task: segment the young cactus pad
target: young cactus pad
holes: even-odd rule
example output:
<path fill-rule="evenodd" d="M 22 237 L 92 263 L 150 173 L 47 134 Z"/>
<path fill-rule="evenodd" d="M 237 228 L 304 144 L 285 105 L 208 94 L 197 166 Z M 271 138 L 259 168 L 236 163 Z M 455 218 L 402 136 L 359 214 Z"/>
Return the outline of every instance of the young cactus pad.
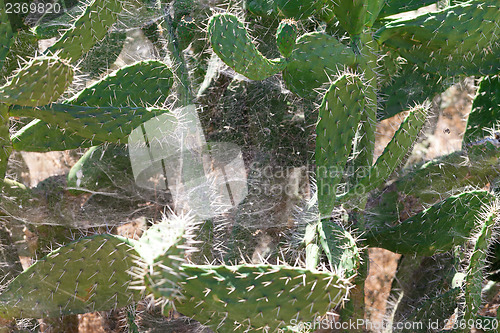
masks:
<path fill-rule="evenodd" d="M 211 18 L 208 24 L 208 35 L 214 52 L 229 66 L 239 73 L 253 80 L 262 80 L 279 72 L 287 65 L 284 59 L 278 59 L 270 60 L 266 58 L 260 53 L 252 42 L 243 23 L 239 21 L 236 16 L 229 14 L 217 14 Z"/>
<path fill-rule="evenodd" d="M 179 266 L 185 261 L 186 254 L 195 250 L 190 245 L 193 241 L 192 239 L 194 230 L 198 227 L 194 215 L 179 215 L 172 214 L 168 217 L 164 216 L 161 222 L 154 225 L 148 229 L 137 243 L 135 247 L 140 256 L 140 260 L 135 270 L 135 276 L 134 287 L 140 290 L 144 289 L 158 299 L 163 300 L 165 304 L 180 296 L 180 288 L 178 283 L 186 278 Z"/>
<path fill-rule="evenodd" d="M 114 309 L 122 307 L 139 298 L 139 293 L 128 289 L 130 282 L 130 276 L 127 272 L 133 265 L 133 248 L 127 240 L 112 235 L 100 235 L 79 240 L 57 249 L 33 265 L 14 279 L 0 295 L 0 316 L 4 318 L 27 318 L 58 317 L 64 315 Z"/>
<path fill-rule="evenodd" d="M 467 126 L 463 141 L 464 146 L 478 140 L 482 139 L 484 136 L 484 128 L 490 128 L 494 125 L 494 121 L 500 120 L 500 75 L 495 75 L 493 76 L 486 76 L 482 78 L 472 105 L 472 109 L 468 117 Z"/>
<path fill-rule="evenodd" d="M 473 244 L 473 251 L 470 256 L 468 265 L 464 281 L 465 301 L 465 313 L 464 317 L 466 321 L 475 319 L 482 305 L 482 283 L 484 279 L 484 270 L 487 260 L 488 247 L 493 241 L 492 235 L 496 226 L 497 228 L 498 219 L 497 204 L 493 204 L 481 217 L 482 223 L 477 225 L 477 231 L 472 235 L 471 240 Z"/>
<path fill-rule="evenodd" d="M 295 21 L 288 19 L 281 21 L 277 29 L 276 36 L 276 42 L 279 50 L 282 55 L 286 58 L 290 56 L 294 48 L 297 36 L 297 28 L 298 30 L 297 24 Z"/>
<path fill-rule="evenodd" d="M 334 37 L 321 33 L 315 33 L 317 32 L 304 35 L 298 38 L 295 48 L 288 60 L 288 64 L 286 68 L 283 72 L 283 77 L 289 89 L 293 92 L 302 97 L 309 97 L 313 98 L 318 95 L 313 90 L 329 82 L 331 78 L 337 75 L 340 70 L 354 65 L 356 58 L 354 52 L 348 47 L 341 43 Z"/>
<path fill-rule="evenodd" d="M 242 329 L 274 331 L 279 328 L 286 328 L 293 320 L 306 322 L 323 315 L 330 309 L 334 308 L 346 299 L 348 288 L 348 283 L 332 273 L 326 272 L 316 272 L 294 267 L 265 265 L 210 266 L 182 265 L 182 273 L 186 275 L 187 279 L 181 283 L 184 297 L 176 302 L 176 310 L 213 328 L 216 328 L 225 324 L 229 326 L 227 331 L 232 331 L 238 327 Z"/>
<path fill-rule="evenodd" d="M 362 80 L 357 75 L 344 75 L 332 84 L 325 96 L 319 110 L 319 119 L 316 129 L 316 149 L 315 153 L 318 200 L 320 214 L 329 216 L 334 205 L 337 186 L 342 178 L 347 161 L 351 153 L 352 145 L 365 104 L 365 98 Z"/>
<path fill-rule="evenodd" d="M 40 57 L 33 59 L 14 75 L 6 85 L 0 87 L 0 102 L 8 104 L 14 104 L 24 106 L 31 106 L 33 107 L 45 105 L 54 101 L 66 90 L 73 80 L 74 70 L 67 62 L 56 57 Z"/>

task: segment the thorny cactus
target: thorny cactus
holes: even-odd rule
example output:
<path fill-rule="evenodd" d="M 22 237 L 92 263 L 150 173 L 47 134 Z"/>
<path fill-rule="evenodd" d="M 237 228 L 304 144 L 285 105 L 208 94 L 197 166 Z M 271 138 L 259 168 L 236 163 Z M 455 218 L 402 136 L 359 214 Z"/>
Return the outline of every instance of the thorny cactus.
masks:
<path fill-rule="evenodd" d="M 11 150 L 44 151 L 92 147 L 71 170 L 67 182 L 73 191 L 99 191 L 114 178 L 93 167 L 113 148 L 125 143 L 135 128 L 141 128 L 146 139 L 144 123 L 169 113 L 167 109 L 150 106 L 163 104 L 175 86 L 176 105 L 186 106 L 194 102 L 193 85 L 203 78 L 197 94 L 201 101 L 209 86 L 217 82 L 213 69 L 215 57 L 208 61 L 206 55 L 188 54 L 200 48 L 200 26 L 207 26 L 206 37 L 216 55 L 233 70 L 251 80 L 267 80 L 280 72 L 288 89 L 306 103 L 320 102 L 316 112 L 306 109 L 306 123 L 315 124 L 314 179 L 316 189 L 304 212 L 307 224 L 299 223 L 293 232 L 299 243 L 285 244 L 278 263 L 240 264 L 229 262 L 208 265 L 191 262 L 198 241 L 210 241 L 201 224 L 200 216 L 173 214 L 150 227 L 138 241 L 105 234 L 83 238 L 49 253 L 9 283 L 0 296 L 0 316 L 5 318 L 48 317 L 120 308 L 149 295 L 162 300 L 165 313 L 172 308 L 218 331 L 268 331 L 305 329 L 300 323 L 312 324 L 331 310 L 339 311 L 342 321 L 364 319 L 363 284 L 367 267 L 366 247 L 380 247 L 409 256 L 451 255 L 443 282 L 427 294 L 419 295 L 411 311 L 396 303 L 393 320 L 430 322 L 431 318 L 446 322 L 454 313 L 456 322 L 468 323 L 455 331 L 464 331 L 489 319 L 479 315 L 488 249 L 492 249 L 498 217 L 496 193 L 483 189 L 498 176 L 499 136 L 483 138 L 483 127 L 491 127 L 498 118 L 500 7 L 497 0 L 442 4 L 424 14 L 408 12 L 435 3 L 431 1 L 413 1 L 408 4 L 395 0 L 288 1 L 248 0 L 244 4 L 252 21 L 272 22 L 277 31 L 273 39 L 281 56 L 270 60 L 254 43 L 243 20 L 228 11 L 210 17 L 192 1 L 173 1 L 169 6 L 159 1 L 147 9 L 155 8 L 161 19 L 141 28 L 155 45 L 166 46 L 173 69 L 156 60 L 143 61 L 114 71 L 71 97 L 57 100 L 70 86 L 78 59 L 105 36 L 121 10 L 121 1 L 95 0 L 79 11 L 81 15 L 43 56 L 32 59 L 0 88 L 3 125 L 0 173 L 3 178 Z M 462 151 L 426 163 L 392 178 L 404 163 L 427 120 L 429 105 L 426 99 L 443 90 L 446 83 L 464 75 L 484 76 L 475 99 Z M 376 117 L 385 118 L 406 110 L 410 111 L 381 155 L 374 161 Z M 5 179 L 4 192 L 20 198 L 6 207 L 12 211 L 33 201 L 33 194 L 21 185 Z M 2 14 L 0 65 L 6 57 L 14 32 L 7 15 Z M 36 117 L 12 136 L 9 132 L 9 117 Z M 52 36 L 55 30 L 39 24 L 34 30 L 38 36 Z M 242 251 L 237 240 L 232 240 L 232 254 Z M 238 90 L 238 81 L 233 85 L 224 83 L 229 92 Z M 288 107 L 277 98 L 272 98 L 273 105 Z M 119 163 L 113 152 L 109 164 Z M 248 92 L 257 89 L 250 85 L 242 88 Z M 407 12 L 400 19 L 390 16 Z M 195 178 L 201 170 L 191 170 Z M 459 249 L 470 249 L 462 256 Z M 61 17 L 62 26 L 69 24 Z"/>

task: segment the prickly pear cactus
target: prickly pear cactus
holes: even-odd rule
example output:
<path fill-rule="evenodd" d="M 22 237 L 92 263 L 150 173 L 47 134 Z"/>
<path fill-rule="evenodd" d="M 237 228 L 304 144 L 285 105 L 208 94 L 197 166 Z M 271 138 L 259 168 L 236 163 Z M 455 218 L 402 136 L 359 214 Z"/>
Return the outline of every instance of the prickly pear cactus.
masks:
<path fill-rule="evenodd" d="M 0 296 L 1 302 L 0 313 L 3 318 L 33 318 L 50 317 L 104 310 L 123 307 L 138 297 L 138 293 L 128 291 L 130 276 L 125 272 L 134 266 L 132 252 L 133 248 L 127 240 L 108 235 L 101 235 L 83 239 L 67 245 L 51 253 L 38 261 L 12 281 Z"/>
<path fill-rule="evenodd" d="M 222 327 L 222 331 L 230 331 L 235 329 L 252 330 L 267 330 L 274 331 L 279 328 L 284 328 L 292 323 L 294 318 L 298 322 L 304 322 L 325 314 L 327 310 L 333 308 L 342 302 L 348 293 L 344 283 L 337 276 L 327 272 L 313 272 L 303 269 L 284 266 L 257 265 L 227 266 L 201 266 L 183 265 L 182 272 L 188 277 L 181 283 L 183 290 L 183 298 L 176 303 L 176 309 L 215 329 Z"/>
<path fill-rule="evenodd" d="M 293 323 L 308 323 L 332 311 L 338 311 L 342 320 L 365 319 L 364 282 L 369 262 L 366 247 L 380 247 L 403 254 L 400 276 L 430 256 L 452 258 L 450 266 L 431 275 L 443 281 L 438 288 L 423 289 L 414 309 L 408 315 L 409 301 L 400 301 L 406 320 L 448 319 L 454 311 L 460 319 L 478 320 L 488 251 L 497 225 L 496 194 L 490 191 L 498 177 L 499 137 L 484 138 L 482 131 L 497 121 L 499 33 L 500 10 L 497 0 L 440 3 L 437 9 L 426 7 L 436 1 L 362 0 L 328 1 L 246 0 L 242 9 L 232 2 L 203 4 L 190 0 L 127 2 L 112 0 L 95 0 L 66 12 L 49 25 L 42 18 L 27 38 L 57 38 L 42 57 L 35 57 L 13 73 L 5 69 L 5 59 L 14 59 L 21 32 L 4 11 L 11 2 L 0 1 L 0 68 L 9 76 L 0 87 L 0 176 L 3 180 L 11 150 L 41 151 L 90 148 L 69 172 L 67 187 L 60 196 L 74 195 L 81 211 L 98 195 L 118 196 L 126 191 L 118 176 L 132 178 L 125 144 L 133 130 L 142 128 L 145 147 L 152 147 L 143 124 L 168 116 L 181 125 L 189 126 L 174 109 L 198 103 L 189 116 L 205 126 L 195 137 L 178 137 L 166 127 L 159 132 L 170 140 L 178 140 L 186 161 L 198 162 L 196 143 L 203 142 L 209 152 L 216 145 L 203 140 L 218 137 L 218 129 L 229 132 L 244 128 L 247 133 L 237 138 L 248 149 L 239 157 L 253 168 L 252 159 L 266 162 L 276 157 L 263 149 L 290 145 L 291 156 L 305 151 L 303 158 L 284 158 L 289 169 L 308 169 L 307 190 L 301 190 L 296 176 L 290 193 L 257 195 L 261 201 L 283 200 L 269 209 L 245 209 L 255 204 L 248 195 L 245 202 L 223 206 L 205 192 L 206 206 L 219 209 L 209 222 L 189 211 L 192 201 L 167 207 L 176 212 L 149 227 L 140 239 L 133 240 L 105 234 L 81 239 L 51 252 L 7 284 L 0 294 L 0 318 L 46 317 L 115 309 L 136 302 L 148 294 L 161 302 L 164 314 L 174 309 L 218 331 L 294 330 Z M 429 99 L 463 75 L 484 75 L 470 117 L 463 150 L 409 169 L 402 168 L 428 119 Z M 108 66 L 129 43 L 132 30 L 146 33 L 146 44 L 165 61 L 143 60 L 107 74 Z M 38 200 L 44 186 L 32 191 L 10 180 L 3 181 L 5 195 L 19 198 L 2 202 L 2 209 L 20 209 L 43 202 L 54 204 L 54 197 Z M 374 159 L 377 114 L 384 119 L 404 111 L 410 111 L 378 159 Z M 256 233 L 251 214 L 258 210 L 266 223 L 279 214 L 287 215 L 301 199 L 307 199 L 307 212 L 294 219 L 285 215 L 283 225 L 261 225 Z M 203 177 L 219 168 L 229 197 L 234 189 L 225 165 L 199 163 L 203 166 L 180 178 Z M 96 80 L 85 88 L 71 83 L 78 64 Z M 285 139 L 296 123 L 311 142 Z M 241 253 L 252 254 L 252 264 L 228 264 Z M 155 213 L 168 210 L 149 200 L 141 203 L 136 212 L 154 206 Z M 22 120 L 20 130 L 10 136 L 10 117 Z M 165 179 L 167 165 L 176 162 L 170 157 L 157 161 Z M 129 327 L 138 328 L 129 310 Z M 196 265 L 205 254 L 211 263 Z M 204 252 L 196 257 L 197 240 Z M 223 63 L 248 79 L 236 76 Z M 78 91 L 68 98 L 70 87 Z M 135 9 L 140 15 L 128 18 Z M 419 259 L 408 265 L 410 256 Z M 201 231 L 193 226 L 204 223 Z"/>
<path fill-rule="evenodd" d="M 40 57 L 32 60 L 17 72 L 6 85 L 0 87 L 0 102 L 2 103 L 33 107 L 46 105 L 56 100 L 69 86 L 73 82 L 74 71 L 73 67 L 63 60 L 56 57 Z"/>

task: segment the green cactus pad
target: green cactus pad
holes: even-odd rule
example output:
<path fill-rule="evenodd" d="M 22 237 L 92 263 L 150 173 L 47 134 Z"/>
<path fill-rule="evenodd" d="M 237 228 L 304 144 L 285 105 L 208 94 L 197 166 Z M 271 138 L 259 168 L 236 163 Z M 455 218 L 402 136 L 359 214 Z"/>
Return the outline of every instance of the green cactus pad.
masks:
<path fill-rule="evenodd" d="M 500 77 L 499 75 L 483 77 L 479 85 L 479 88 L 473 101 L 472 108 L 468 119 L 467 126 L 463 141 L 464 145 L 483 138 L 485 134 L 484 130 L 494 127 L 500 120 Z"/>
<path fill-rule="evenodd" d="M 277 0 L 275 1 L 278 12 L 282 15 L 287 18 L 292 18 L 298 20 L 302 19 L 306 19 L 314 14 L 319 11 L 320 11 L 326 1 L 324 0 Z"/>
<path fill-rule="evenodd" d="M 490 244 L 495 241 L 492 237 L 495 224 L 498 222 L 497 207 L 489 207 L 483 215 L 482 223 L 478 223 L 478 229 L 476 233 L 472 235 L 471 240 L 473 244 L 473 251 L 470 256 L 468 266 L 465 272 L 466 273 L 464 281 L 465 311 L 464 318 L 466 321 L 475 320 L 482 305 L 482 285 L 485 273 L 484 271 L 487 261 L 487 253 Z"/>
<path fill-rule="evenodd" d="M 183 314 L 189 316 L 214 329 L 223 324 L 227 324 L 229 329 L 267 330 L 272 331 L 288 326 L 294 318 L 298 323 L 302 321 L 309 321 L 342 303 L 347 295 L 347 283 L 334 274 L 327 272 L 315 272 L 304 269 L 285 266 L 257 265 L 225 266 L 206 266 L 182 265 L 182 272 L 188 276 L 181 284 L 184 298 L 176 301 L 176 309 Z"/>
<path fill-rule="evenodd" d="M 500 149 L 490 142 L 471 146 L 464 150 L 440 157 L 417 166 L 412 170 L 398 179 L 377 196 L 373 202 L 369 203 L 370 214 L 368 218 L 371 224 L 380 226 L 397 224 L 418 212 L 442 200 L 443 194 L 455 195 L 471 188 L 484 188 L 500 175 Z M 499 142 L 493 138 L 488 138 L 492 140 Z"/>
<path fill-rule="evenodd" d="M 386 3 L 386 0 L 368 0 L 367 3 L 367 7 L 366 11 L 367 11 L 365 18 L 365 25 L 368 27 L 372 27 L 373 23 L 375 22 L 379 15 L 379 14 Z"/>
<path fill-rule="evenodd" d="M 14 149 L 20 151 L 42 152 L 55 151 L 60 151 L 79 148 L 86 148 L 103 143 L 102 141 L 96 140 L 92 140 L 84 138 L 71 131 L 66 130 L 55 124 L 49 124 L 39 119 L 35 119 L 23 127 L 13 135 L 11 138 Z"/>
<path fill-rule="evenodd" d="M 317 186 L 318 190 L 318 201 L 320 214 L 329 216 L 334 206 L 336 192 L 336 188 L 343 176 L 345 166 L 352 150 L 352 145 L 365 104 L 365 97 L 363 89 L 363 83 L 357 75 L 344 75 L 331 85 L 324 98 L 320 107 L 318 123 L 316 127 L 316 149 L 315 153 Z"/>
<path fill-rule="evenodd" d="M 331 81 L 331 79 L 346 67 L 353 66 L 356 60 L 356 58 L 352 50 L 338 41 L 336 38 L 322 33 L 310 33 L 302 36 L 297 40 L 296 46 L 289 59 L 289 63 L 283 72 L 283 76 L 289 89 L 293 92 L 302 97 L 316 98 L 317 94 L 314 90 Z"/>
<path fill-rule="evenodd" d="M 194 18 L 189 16 L 185 16 L 177 23 L 177 29 L 178 43 L 180 50 L 186 49 L 195 39 L 201 37 L 198 33 L 199 29 L 196 24 Z"/>
<path fill-rule="evenodd" d="M 2 70 L 5 59 L 9 51 L 10 45 L 13 41 L 15 39 L 14 36 L 15 35 L 10 24 L 9 18 L 5 8 L 4 1 L 0 0 L 0 70 Z"/>
<path fill-rule="evenodd" d="M 180 297 L 180 291 L 179 282 L 186 279 L 186 275 L 182 272 L 181 265 L 184 262 L 188 252 L 193 252 L 193 248 L 189 245 L 192 241 L 193 231 L 196 227 L 195 219 L 192 215 L 178 216 L 173 214 L 167 217 L 164 217 L 160 223 L 154 225 L 146 231 L 137 244 L 136 249 L 140 255 L 145 269 L 143 273 L 136 282 L 149 293 L 153 294 L 155 298 L 171 301 Z"/>
<path fill-rule="evenodd" d="M 123 106 L 146 106 L 154 104 L 163 104 L 170 92 L 173 82 L 173 73 L 165 64 L 159 61 L 150 60 L 135 63 L 124 67 L 110 74 L 99 81 L 83 90 L 65 103 L 69 104 L 100 107 L 107 106 L 125 107 Z"/>
<path fill-rule="evenodd" d="M 63 93 L 72 82 L 74 72 L 73 67 L 65 61 L 55 57 L 39 57 L 32 60 L 15 74 L 8 83 L 0 88 L 0 102 L 10 104 L 14 104 L 24 106 L 38 106 L 45 105 L 54 101 Z"/>
<path fill-rule="evenodd" d="M 9 109 L 8 105 L 0 103 L 0 180 L 4 180 L 7 169 L 8 160 L 12 150 L 12 144 L 10 139 L 9 124 Z M 0 185 L 0 191 L 2 186 Z"/>
<path fill-rule="evenodd" d="M 338 274 L 346 278 L 350 278 L 356 275 L 361 264 L 361 252 L 357 245 L 356 240 L 351 233 L 329 219 L 324 219 L 318 225 L 318 237 L 323 250 L 331 266 L 334 270 Z"/>
<path fill-rule="evenodd" d="M 99 81 L 88 87 L 72 98 L 66 101 L 66 103 L 85 106 L 113 106 L 146 105 L 150 103 L 163 103 L 169 94 L 173 83 L 173 75 L 170 69 L 160 61 L 142 61 L 122 68 L 110 74 Z M 52 151 L 90 147 L 104 142 L 104 141 L 81 136 L 64 125 L 59 126 L 55 123 L 50 124 L 41 120 L 34 120 L 15 134 L 12 140 L 15 149 L 26 151 Z"/>
<path fill-rule="evenodd" d="M 336 0 L 336 4 L 333 9 L 334 12 L 342 27 L 352 36 L 356 36 L 362 33 L 365 26 L 365 22 L 368 21 L 366 17 L 368 14 L 367 10 L 368 4 L 367 5 L 368 0 Z"/>
<path fill-rule="evenodd" d="M 410 153 L 414 143 L 425 123 L 427 118 L 428 105 L 415 106 L 409 113 L 396 132 L 393 137 L 375 163 L 369 170 L 367 175 L 363 178 L 351 189 L 343 195 L 338 197 L 338 202 L 343 202 L 357 196 L 361 193 L 367 193 L 377 188 L 385 182 L 390 176 L 404 161 L 406 156 Z"/>
<path fill-rule="evenodd" d="M 134 251 L 128 240 L 109 235 L 98 235 L 73 242 L 54 251 L 34 264 L 14 279 L 0 295 L 0 316 L 4 318 L 27 318 L 58 317 L 63 315 L 115 309 L 125 306 L 132 301 L 139 299 L 139 293 L 129 290 L 130 276 L 127 272 L 133 265 Z"/>
<path fill-rule="evenodd" d="M 498 29 L 498 22 L 500 18 L 500 3 L 496 0 L 488 0 L 486 1 L 471 1 L 453 6 L 437 12 L 426 13 L 413 18 L 396 20 L 379 29 L 375 35 L 378 42 L 393 48 L 401 55 L 413 63 L 417 64 L 425 71 L 439 73 L 443 75 L 462 75 L 497 74 L 500 70 L 500 64 L 498 60 L 500 53 L 500 35 Z"/>
<path fill-rule="evenodd" d="M 11 115 L 21 117 L 36 117 L 50 124 L 59 126 L 69 130 L 86 139 L 114 143 L 126 143 L 129 134 L 137 127 L 148 120 L 161 114 L 168 112 L 169 110 L 139 107 L 93 107 L 65 104 L 52 104 L 45 107 L 36 108 L 24 107 L 13 107 L 11 110 Z"/>
<path fill-rule="evenodd" d="M 286 64 L 285 59 L 278 59 L 270 60 L 264 57 L 256 48 L 246 30 L 243 23 L 239 21 L 236 16 L 229 14 L 217 14 L 211 18 L 208 24 L 208 36 L 214 51 L 225 63 L 236 71 L 252 80 L 262 80 L 279 72 L 285 68 Z"/>
<path fill-rule="evenodd" d="M 91 49 L 93 45 L 104 37 L 112 25 L 116 22 L 118 15 L 122 8 L 122 2 L 117 0 L 92 0 L 83 13 L 76 21 L 72 27 L 64 33 L 61 37 L 53 46 L 49 47 L 47 51 L 53 53 L 57 52 L 60 57 L 74 61 L 78 60 L 82 55 Z"/>
<path fill-rule="evenodd" d="M 452 196 L 436 204 L 393 227 L 382 227 L 378 230 L 373 230 L 367 234 L 367 244 L 374 247 L 381 247 L 400 254 L 414 254 L 427 256 L 451 250 L 454 246 L 464 244 L 478 223 L 478 219 L 484 206 L 492 203 L 495 197 L 486 191 L 471 191 L 456 196 Z"/>
<path fill-rule="evenodd" d="M 294 48 L 297 36 L 297 28 L 298 30 L 297 24 L 295 21 L 288 19 L 281 21 L 277 29 L 276 36 L 276 42 L 279 50 L 282 55 L 286 58 L 290 56 Z"/>

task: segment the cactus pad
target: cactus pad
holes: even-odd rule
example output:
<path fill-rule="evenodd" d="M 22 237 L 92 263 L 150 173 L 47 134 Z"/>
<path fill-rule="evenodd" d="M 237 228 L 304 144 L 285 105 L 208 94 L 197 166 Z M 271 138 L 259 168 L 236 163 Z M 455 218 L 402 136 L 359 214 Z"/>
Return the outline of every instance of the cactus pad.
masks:
<path fill-rule="evenodd" d="M 490 128 L 497 124 L 500 119 L 500 78 L 499 74 L 494 76 L 487 76 L 482 79 L 479 85 L 479 88 L 473 101 L 472 108 L 468 118 L 467 127 L 464 137 L 464 145 L 483 138 L 485 134 L 484 129 Z"/>
<path fill-rule="evenodd" d="M 142 265 L 146 268 L 135 282 L 159 299 L 170 301 L 180 297 L 180 291 L 179 282 L 187 278 L 180 267 L 185 260 L 186 254 L 195 250 L 189 245 L 192 241 L 193 231 L 196 227 L 194 217 L 189 215 L 183 216 L 172 215 L 168 217 L 164 217 L 160 223 L 154 225 L 146 231 L 137 244 L 136 249 L 141 257 Z"/>
<path fill-rule="evenodd" d="M 23 127 L 11 137 L 13 148 L 19 151 L 29 151 L 36 152 L 59 151 L 80 148 L 88 148 L 102 143 L 103 141 L 86 139 L 73 132 L 66 130 L 55 124 L 49 124 L 39 119 L 35 119 Z"/>
<path fill-rule="evenodd" d="M 64 92 L 71 83 L 73 79 L 74 70 L 67 62 L 55 57 L 41 57 L 33 59 L 25 66 L 16 73 L 6 85 L 0 87 L 0 102 L 25 106 L 36 106 L 45 105 L 54 101 Z"/>
<path fill-rule="evenodd" d="M 139 294 L 128 289 L 130 277 L 127 271 L 133 266 L 133 247 L 124 239 L 109 235 L 101 235 L 87 238 L 71 243 L 56 250 L 37 262 L 14 279 L 7 287 L 0 296 L 0 316 L 6 318 L 27 318 L 55 317 L 71 314 L 114 309 L 125 306 L 132 301 L 138 299 Z"/>
<path fill-rule="evenodd" d="M 369 0 L 337 0 L 333 10 L 342 27 L 352 36 L 355 36 L 361 34 L 365 25 L 366 17 L 368 15 L 367 10 L 368 4 Z M 373 2 L 376 0 L 370 0 Z"/>
<path fill-rule="evenodd" d="M 242 22 L 240 22 L 236 16 L 229 14 L 217 14 L 211 18 L 208 24 L 208 34 L 212 47 L 215 52 L 225 63 L 236 71 L 252 80 L 262 80 L 279 72 L 286 66 L 286 62 L 282 59 L 269 60 L 260 53 L 252 42 Z"/>
<path fill-rule="evenodd" d="M 472 235 L 471 240 L 473 244 L 473 251 L 470 256 L 463 287 L 465 296 L 465 311 L 464 318 L 466 321 L 471 320 L 475 320 L 482 305 L 482 285 L 484 278 L 484 268 L 486 264 L 488 248 L 490 244 L 494 241 L 492 237 L 495 225 L 498 221 L 497 209 L 494 205 L 489 207 L 484 213 L 482 217 L 482 223 L 478 223 L 477 232 Z"/>
<path fill-rule="evenodd" d="M 289 63 L 283 73 L 287 86 L 291 91 L 302 97 L 309 97 L 313 98 L 317 95 L 313 90 L 329 82 L 331 78 L 335 76 L 346 67 L 352 66 L 355 62 L 356 58 L 352 50 L 338 41 L 336 38 L 322 33 L 311 33 L 301 36 L 297 41 L 296 46 L 289 59 Z"/>
<path fill-rule="evenodd" d="M 356 240 L 351 233 L 341 226 L 337 225 L 331 219 L 324 219 L 318 225 L 318 232 L 319 240 L 323 250 L 327 257 L 330 264 L 334 270 L 336 272 L 343 277 L 348 278 L 355 276 L 361 263 L 361 252 L 356 243 Z"/>
<path fill-rule="evenodd" d="M 97 107 L 110 106 L 122 107 L 123 106 L 146 106 L 153 103 L 163 104 L 170 92 L 173 82 L 173 74 L 169 67 L 159 61 L 150 60 L 135 63 L 124 67 L 110 74 L 94 84 L 88 87 L 66 102 L 69 104 L 84 106 L 93 106 Z"/>
<path fill-rule="evenodd" d="M 495 196 L 485 191 L 473 191 L 450 197 L 436 204 L 393 227 L 383 227 L 379 230 L 373 231 L 367 235 L 367 241 L 370 246 L 381 247 L 400 254 L 414 254 L 428 256 L 450 250 L 454 246 L 464 244 L 478 223 L 478 219 L 484 205 L 492 203 Z"/>
<path fill-rule="evenodd" d="M 2 70 L 4 63 L 4 61 L 9 51 L 10 44 L 14 41 L 14 33 L 10 24 L 3 0 L 0 0 L 0 70 Z"/>
<path fill-rule="evenodd" d="M 36 117 L 50 124 L 59 126 L 74 132 L 78 135 L 87 139 L 113 143 L 126 142 L 130 133 L 137 127 L 148 120 L 169 111 L 167 110 L 139 107 L 92 107 L 64 104 L 52 104 L 45 107 L 37 108 L 21 107 L 11 108 L 11 116 L 28 117 Z"/>
<path fill-rule="evenodd" d="M 348 284 L 337 276 L 328 272 L 316 272 L 303 269 L 284 266 L 258 265 L 224 266 L 206 266 L 182 265 L 182 271 L 189 277 L 181 283 L 184 298 L 177 301 L 176 310 L 214 328 L 224 324 L 230 325 L 234 323 L 232 329 L 268 330 L 272 331 L 288 326 L 293 318 L 298 322 L 311 320 L 342 303 L 347 295 Z"/>
<path fill-rule="evenodd" d="M 170 69 L 160 61 L 142 61 L 122 68 L 112 73 L 85 89 L 75 96 L 64 103 L 83 106 L 104 106 L 109 107 L 114 106 L 145 105 L 153 102 L 161 104 L 167 97 L 173 84 L 173 75 Z M 50 123 L 40 120 L 35 120 L 18 131 L 12 139 L 15 149 L 29 151 L 40 151 L 61 150 L 90 147 L 105 142 L 95 138 L 83 137 L 62 123 Z M 34 112 L 31 117 L 36 116 Z"/>
<path fill-rule="evenodd" d="M 298 30 L 297 24 L 295 21 L 288 19 L 281 21 L 277 29 L 276 36 L 276 40 L 278 48 L 281 54 L 286 58 L 290 56 L 294 48 L 297 36 L 297 28 Z"/>
<path fill-rule="evenodd" d="M 74 61 L 78 60 L 82 55 L 91 49 L 94 44 L 104 38 L 110 27 L 116 22 L 118 15 L 122 8 L 122 2 L 117 0 L 92 0 L 80 17 L 79 16 L 73 26 L 63 34 L 59 40 L 46 51 L 54 53 L 57 51 L 60 57 Z"/>
<path fill-rule="evenodd" d="M 437 12 L 426 13 L 413 18 L 396 20 L 379 29 L 376 34 L 377 41 L 393 48 L 401 55 L 424 70 L 430 72 L 435 72 L 445 75 L 463 75 L 496 74 L 500 71 L 500 65 L 498 58 L 500 51 L 500 31 L 497 24 L 500 19 L 500 3 L 496 0 L 488 0 L 486 1 L 471 1 L 456 5 Z"/>
<path fill-rule="evenodd" d="M 352 150 L 352 145 L 365 104 L 365 98 L 363 90 L 363 84 L 360 78 L 354 75 L 344 75 L 332 84 L 325 96 L 319 110 L 319 119 L 316 129 L 316 149 L 315 153 L 319 211 L 321 215 L 329 216 L 333 208 L 336 194 L 336 188 L 343 176 L 345 166 Z"/>

